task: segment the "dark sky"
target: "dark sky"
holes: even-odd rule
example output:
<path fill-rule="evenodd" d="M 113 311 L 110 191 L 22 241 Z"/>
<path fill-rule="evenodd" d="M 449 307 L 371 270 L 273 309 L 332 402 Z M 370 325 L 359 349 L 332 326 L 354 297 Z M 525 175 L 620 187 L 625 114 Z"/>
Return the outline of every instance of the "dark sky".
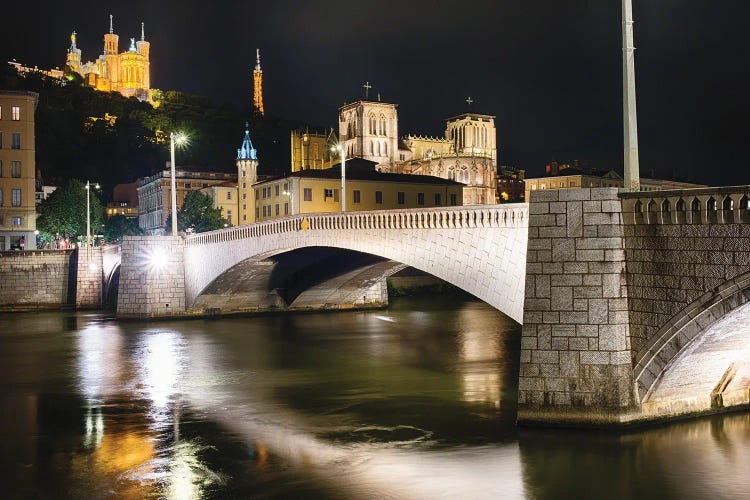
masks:
<path fill-rule="evenodd" d="M 399 133 L 443 134 L 445 118 L 467 110 L 464 101 L 469 94 L 475 101 L 471 110 L 496 116 L 499 163 L 522 166 L 532 175 L 541 173 L 550 160 L 586 159 L 597 167 L 622 169 L 621 67 L 621 0 L 361 1 L 131 1 L 121 2 L 6 2 L 0 35 L 3 57 L 42 67 L 63 66 L 70 32 L 76 29 L 84 60 L 94 60 L 102 51 L 102 38 L 108 27 L 108 14 L 113 13 L 122 51 L 139 32 L 141 19 L 146 23 L 146 36 L 151 43 L 152 87 L 190 92 L 241 105 L 251 97 L 255 47 L 261 47 L 266 113 L 335 127 L 338 105 L 362 97 L 362 83 L 369 81 L 384 100 L 399 104 Z M 750 40 L 747 22 L 750 4 L 747 0 L 634 0 L 641 173 L 665 176 L 675 175 L 716 185 L 750 183 L 745 156 L 749 143 Z"/>

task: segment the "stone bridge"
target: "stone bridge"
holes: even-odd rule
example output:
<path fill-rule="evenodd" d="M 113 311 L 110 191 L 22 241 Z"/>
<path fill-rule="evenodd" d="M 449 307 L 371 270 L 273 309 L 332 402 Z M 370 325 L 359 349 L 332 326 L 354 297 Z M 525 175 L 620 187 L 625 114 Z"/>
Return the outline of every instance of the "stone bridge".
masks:
<path fill-rule="evenodd" d="M 406 265 L 417 268 L 464 289 L 522 324 L 518 422 L 545 425 L 627 425 L 650 420 L 746 408 L 750 401 L 750 186 L 647 193 L 620 194 L 615 188 L 533 191 L 529 204 L 416 210 L 304 215 L 182 238 L 150 237 L 125 239 L 117 315 L 142 317 L 229 313 L 274 308 L 302 308 L 346 302 L 357 306 L 384 305 L 384 278 Z M 300 290 L 288 290 L 292 283 L 304 283 Z M 350 262 L 349 268 L 335 267 Z"/>
<path fill-rule="evenodd" d="M 438 277 L 478 297 L 518 321 L 522 319 L 528 215 L 526 204 L 498 206 L 299 215 L 282 219 L 191 236 L 185 239 L 156 237 L 125 240 L 124 249 L 134 260 L 122 262 L 129 277 L 117 310 L 120 315 L 155 316 L 191 313 L 232 313 L 271 308 L 353 305 L 387 304 L 385 278 L 408 265 Z M 167 252 L 184 280 L 175 287 L 149 273 L 142 263 L 149 261 L 148 248 L 161 248 L 168 240 L 172 246 Z M 289 287 L 310 277 L 308 288 L 290 293 Z M 157 280 L 151 290 L 144 290 L 138 276 Z M 153 300 L 153 293 L 164 292 L 164 300 Z M 333 273 L 326 273 L 326 268 L 335 268 Z"/>

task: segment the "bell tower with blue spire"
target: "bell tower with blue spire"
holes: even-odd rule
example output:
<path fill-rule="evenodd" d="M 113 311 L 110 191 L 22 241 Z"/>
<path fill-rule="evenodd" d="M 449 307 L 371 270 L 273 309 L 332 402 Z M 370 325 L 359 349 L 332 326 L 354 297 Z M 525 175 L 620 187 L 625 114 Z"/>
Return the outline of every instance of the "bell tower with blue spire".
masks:
<path fill-rule="evenodd" d="M 241 146 L 237 151 L 237 158 L 236 163 L 238 171 L 238 225 L 250 224 L 256 222 L 255 209 L 255 200 L 253 184 L 257 182 L 257 169 L 258 165 L 257 150 L 254 148 L 250 139 L 249 125 L 246 121 L 244 138 Z"/>

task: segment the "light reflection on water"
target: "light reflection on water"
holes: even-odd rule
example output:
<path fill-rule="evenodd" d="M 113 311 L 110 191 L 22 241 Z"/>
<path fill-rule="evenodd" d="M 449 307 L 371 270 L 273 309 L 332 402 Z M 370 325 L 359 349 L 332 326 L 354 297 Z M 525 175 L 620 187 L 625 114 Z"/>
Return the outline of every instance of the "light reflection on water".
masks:
<path fill-rule="evenodd" d="M 1 454 L 0 471 L 30 497 L 57 491 L 68 497 L 177 498 L 273 497 L 410 498 L 562 498 L 659 496 L 665 499 L 694 496 L 740 498 L 750 485 L 745 469 L 750 460 L 750 422 L 746 414 L 680 424 L 623 435 L 524 430 L 519 435 L 514 425 L 519 328 L 482 303 L 406 300 L 383 312 L 253 318 L 145 324 L 102 322 L 95 316 L 76 316 L 74 329 L 65 314 L 0 316 L 0 336 L 6 347 L 0 354 L 0 422 L 6 430 L 6 452 Z M 14 334 L 22 323 L 29 337 Z M 63 328 L 50 328 L 58 317 Z"/>

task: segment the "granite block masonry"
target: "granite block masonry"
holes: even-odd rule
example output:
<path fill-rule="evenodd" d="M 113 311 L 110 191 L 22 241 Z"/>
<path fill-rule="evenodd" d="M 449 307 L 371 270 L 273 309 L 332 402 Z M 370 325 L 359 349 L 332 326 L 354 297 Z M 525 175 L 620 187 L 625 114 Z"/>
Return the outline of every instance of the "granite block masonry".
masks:
<path fill-rule="evenodd" d="M 162 317 L 185 315 L 185 290 L 184 239 L 179 236 L 125 236 L 122 245 L 122 260 L 118 294 L 117 315 L 121 317 Z"/>
<path fill-rule="evenodd" d="M 617 188 L 585 188 L 581 189 L 538 191 L 531 192 L 526 277 L 526 295 L 523 321 L 519 389 L 519 423 L 559 424 L 574 423 L 578 425 L 620 423 L 637 409 L 634 388 L 630 344 L 622 211 Z"/>

